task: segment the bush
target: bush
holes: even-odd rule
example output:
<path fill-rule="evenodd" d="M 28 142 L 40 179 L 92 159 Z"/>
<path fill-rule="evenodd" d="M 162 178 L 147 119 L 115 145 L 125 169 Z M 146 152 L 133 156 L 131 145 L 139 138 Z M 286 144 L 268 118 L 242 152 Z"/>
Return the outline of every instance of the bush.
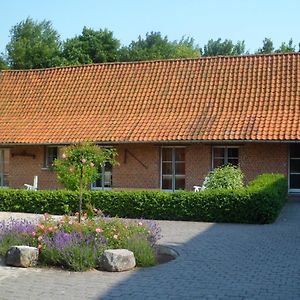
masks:
<path fill-rule="evenodd" d="M 36 247 L 40 250 L 39 263 L 52 266 L 57 266 L 75 271 L 83 271 L 97 267 L 99 260 L 105 249 L 114 249 L 127 247 L 134 253 L 138 266 L 149 266 L 156 263 L 153 247 L 155 243 L 160 237 L 157 225 L 153 226 L 154 222 L 149 227 L 149 221 L 133 220 L 125 220 L 105 218 L 84 219 L 80 224 L 77 217 L 73 218 L 66 216 L 57 221 L 45 214 L 45 218 L 36 224 L 24 220 L 20 221 L 10 220 L 0 222 L 0 255 L 4 255 L 11 246 L 16 245 L 27 245 Z"/>
<path fill-rule="evenodd" d="M 183 191 L 172 193 L 153 191 L 123 192 L 107 191 L 92 191 L 84 193 L 84 207 L 89 203 L 94 207 L 101 209 L 105 215 L 133 218 L 160 219 L 169 220 L 183 220 L 217 222 L 262 223 L 269 223 L 274 221 L 278 215 L 286 199 L 287 189 L 287 180 L 283 175 L 277 174 L 266 174 L 259 176 L 246 187 L 235 189 L 208 189 L 201 192 L 187 192 Z M 77 205 L 78 193 L 74 192 L 60 191 L 37 191 L 35 192 L 23 190 L 0 190 L 0 210 L 5 211 L 14 211 L 40 213 L 48 212 L 52 214 L 63 214 L 69 211 L 73 212 L 77 211 Z"/>
<path fill-rule="evenodd" d="M 235 189 L 242 188 L 243 186 L 243 180 L 244 176 L 240 168 L 232 165 L 226 165 L 214 169 L 214 170 L 209 173 L 205 179 L 203 186 L 203 189 L 218 189 L 222 188 L 227 189 Z"/>

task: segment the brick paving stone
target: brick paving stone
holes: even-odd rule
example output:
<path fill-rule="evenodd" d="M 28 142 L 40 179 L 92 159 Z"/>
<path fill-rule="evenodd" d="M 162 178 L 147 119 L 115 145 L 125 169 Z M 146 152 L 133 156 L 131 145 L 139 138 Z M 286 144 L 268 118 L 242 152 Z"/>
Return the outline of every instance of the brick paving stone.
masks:
<path fill-rule="evenodd" d="M 293 200 L 287 203 L 275 224 L 265 225 L 221 224 L 194 222 L 183 222 L 159 221 L 164 236 L 160 243 L 170 246 L 177 251 L 180 255 L 177 259 L 166 264 L 144 269 L 138 268 L 130 272 L 112 273 L 94 271 L 79 273 L 62 271 L 54 269 L 38 269 L 34 268 L 26 269 L 7 267 L 0 264 L 0 299 L 6 300 L 15 299 L 94 299 L 234 299 L 300 299 L 300 201 Z M 11 216 L 20 218 L 25 215 L 19 214 L 0 213 L 0 219 L 6 219 Z M 26 218 L 36 218 L 36 216 L 25 214 Z"/>

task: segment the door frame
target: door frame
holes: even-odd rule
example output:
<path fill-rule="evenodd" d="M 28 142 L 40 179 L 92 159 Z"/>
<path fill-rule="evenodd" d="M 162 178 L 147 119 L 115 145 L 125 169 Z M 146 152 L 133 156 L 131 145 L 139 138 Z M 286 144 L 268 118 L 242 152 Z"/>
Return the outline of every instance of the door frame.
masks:
<path fill-rule="evenodd" d="M 291 189 L 290 186 L 290 174 L 291 176 L 290 172 L 291 168 L 290 166 L 291 162 L 291 157 L 290 153 L 291 145 L 298 144 L 300 147 L 300 143 L 289 143 L 288 150 L 288 192 L 291 193 L 300 193 L 300 188 L 298 189 Z M 300 158 L 299 159 L 300 161 Z M 300 176 L 300 173 L 299 174 Z"/>

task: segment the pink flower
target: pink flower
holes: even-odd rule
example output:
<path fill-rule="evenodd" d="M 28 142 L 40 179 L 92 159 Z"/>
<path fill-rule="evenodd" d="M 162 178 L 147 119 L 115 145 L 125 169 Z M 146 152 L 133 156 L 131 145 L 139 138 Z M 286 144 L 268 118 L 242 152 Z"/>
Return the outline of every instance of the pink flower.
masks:
<path fill-rule="evenodd" d="M 54 230 L 54 228 L 52 226 L 47 229 L 50 231 L 50 232 Z"/>
<path fill-rule="evenodd" d="M 64 220 L 60 220 L 60 224 L 64 224 L 66 222 Z"/>
<path fill-rule="evenodd" d="M 31 233 L 32 237 L 35 237 L 36 236 L 36 232 L 34 231 Z"/>
<path fill-rule="evenodd" d="M 44 238 L 41 236 L 40 236 L 38 237 L 38 241 L 40 241 Z"/>
<path fill-rule="evenodd" d="M 100 228 L 96 228 L 95 230 L 98 234 L 99 233 L 104 231 Z"/>
<path fill-rule="evenodd" d="M 73 221 L 71 220 L 67 223 L 71 225 L 73 224 Z"/>

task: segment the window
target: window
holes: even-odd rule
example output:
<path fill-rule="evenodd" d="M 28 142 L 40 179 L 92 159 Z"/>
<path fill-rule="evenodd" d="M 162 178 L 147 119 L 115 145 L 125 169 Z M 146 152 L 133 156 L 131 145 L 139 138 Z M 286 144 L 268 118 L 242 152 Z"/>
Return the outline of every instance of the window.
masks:
<path fill-rule="evenodd" d="M 174 191 L 176 190 L 185 189 L 185 148 L 181 147 L 162 147 L 161 150 L 161 189 L 164 190 Z"/>
<path fill-rule="evenodd" d="M 239 148 L 236 146 L 214 146 L 212 149 L 212 167 L 213 169 L 220 166 L 227 164 L 238 165 L 239 163 Z"/>
<path fill-rule="evenodd" d="M 109 163 L 105 163 L 105 165 L 99 168 L 99 178 L 91 185 L 92 189 L 110 189 L 112 186 L 112 165 Z"/>
<path fill-rule="evenodd" d="M 0 149 L 0 187 L 6 187 L 9 185 L 8 182 L 8 174 L 9 156 L 9 150 L 7 149 Z"/>
<path fill-rule="evenodd" d="M 51 167 L 54 161 L 58 156 L 58 147 L 54 146 L 49 146 L 45 148 L 45 160 L 44 165 L 47 169 L 47 167 Z"/>

